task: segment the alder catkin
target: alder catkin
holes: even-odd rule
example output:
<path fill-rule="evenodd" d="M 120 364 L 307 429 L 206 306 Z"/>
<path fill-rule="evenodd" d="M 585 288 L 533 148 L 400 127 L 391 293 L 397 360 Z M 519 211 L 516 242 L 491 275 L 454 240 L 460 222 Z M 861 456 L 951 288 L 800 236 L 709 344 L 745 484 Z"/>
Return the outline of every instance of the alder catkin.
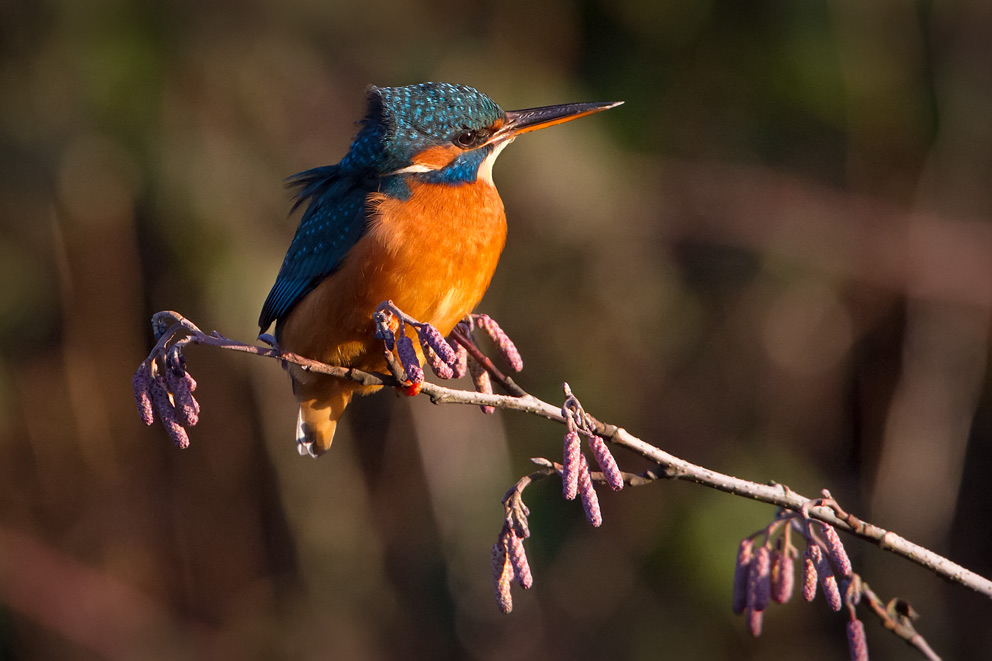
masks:
<path fill-rule="evenodd" d="M 735 568 L 733 591 L 733 613 L 739 615 L 743 613 L 747 605 L 748 581 L 750 571 L 750 567 L 753 560 L 753 539 L 749 538 L 745 538 L 740 543 L 738 550 Z"/>

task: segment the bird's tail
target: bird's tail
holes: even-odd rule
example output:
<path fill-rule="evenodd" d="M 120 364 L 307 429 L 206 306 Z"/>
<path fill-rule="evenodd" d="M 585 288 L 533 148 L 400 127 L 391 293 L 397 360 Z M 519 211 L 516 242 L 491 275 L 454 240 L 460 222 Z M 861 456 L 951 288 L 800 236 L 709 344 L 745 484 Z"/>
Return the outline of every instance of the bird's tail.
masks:
<path fill-rule="evenodd" d="M 318 457 L 329 449 L 333 440 L 337 424 L 353 396 L 358 384 L 340 379 L 327 377 L 314 379 L 304 382 L 294 381 L 294 391 L 299 404 L 299 412 L 296 433 L 297 448 L 300 454 Z"/>

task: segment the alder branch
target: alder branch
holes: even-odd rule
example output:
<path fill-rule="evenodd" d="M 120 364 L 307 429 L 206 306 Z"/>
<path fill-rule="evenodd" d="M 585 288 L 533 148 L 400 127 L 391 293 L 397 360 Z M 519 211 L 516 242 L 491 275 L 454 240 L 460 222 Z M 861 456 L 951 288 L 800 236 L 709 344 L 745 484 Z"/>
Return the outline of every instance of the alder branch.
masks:
<path fill-rule="evenodd" d="M 659 470 L 651 475 L 658 478 L 686 481 L 796 512 L 806 510 L 809 516 L 875 544 L 883 549 L 928 569 L 944 579 L 960 584 L 992 599 L 992 582 L 956 563 L 891 531 L 864 521 L 843 511 L 835 503 L 815 505 L 815 500 L 797 493 L 783 484 L 761 484 L 721 473 L 675 456 L 635 436 L 619 426 L 593 419 L 594 430 L 616 446 L 623 447 L 658 465 Z M 252 354 L 298 365 L 309 371 L 352 380 L 364 385 L 398 387 L 409 385 L 394 375 L 330 365 L 275 348 L 245 344 L 225 337 L 216 332 L 207 334 L 176 312 L 159 312 L 152 318 L 159 340 L 151 355 L 164 350 L 167 345 L 180 346 L 189 343 Z M 436 404 L 454 404 L 486 406 L 532 414 L 563 424 L 562 408 L 527 393 L 517 396 L 483 393 L 446 387 L 425 381 L 419 391 Z"/>
<path fill-rule="evenodd" d="M 157 343 L 135 374 L 133 385 L 141 419 L 151 425 L 156 414 L 180 448 L 190 444 L 186 428 L 196 424 L 200 408 L 192 394 L 197 384 L 186 371 L 182 349 L 193 343 L 262 356 L 297 365 L 308 371 L 355 381 L 366 386 L 393 386 L 408 395 L 426 394 L 434 404 L 474 404 L 489 414 L 497 408 L 525 412 L 561 423 L 567 427 L 562 464 L 541 457 L 531 460 L 541 468 L 519 480 L 504 496 L 505 521 L 492 554 L 497 603 L 506 614 L 512 609 L 511 583 L 528 589 L 534 582 L 523 545 L 530 532 L 522 492 L 532 481 L 558 475 L 562 479 L 563 496 L 570 501 L 579 495 L 589 523 L 598 527 L 603 521 L 594 483 L 604 483 L 614 490 L 647 484 L 663 479 L 683 480 L 779 507 L 772 522 L 742 540 L 738 553 L 734 587 L 734 613 L 745 615 L 750 633 L 760 636 L 764 612 L 771 602 L 786 603 L 793 592 L 794 559 L 800 556 L 795 536 L 803 543 L 803 598 L 813 600 L 818 581 L 829 606 L 836 611 L 848 608 L 847 633 L 852 659 L 868 659 L 864 625 L 857 617 L 856 608 L 863 600 L 884 626 L 930 659 L 940 659 L 911 624 L 916 612 L 901 598 L 884 603 L 853 569 L 835 529 L 843 530 L 932 571 L 939 576 L 992 598 L 992 582 L 932 551 L 844 511 L 825 489 L 820 498 L 810 499 L 778 483 L 760 484 L 714 471 L 674 456 L 612 424 L 599 421 L 587 412 L 565 383 L 565 404 L 559 407 L 529 394 L 495 366 L 476 344 L 471 330 L 484 329 L 513 370 L 521 371 L 523 364 L 514 344 L 488 315 L 469 315 L 445 340 L 433 326 L 413 319 L 388 300 L 374 314 L 375 336 L 383 341 L 388 374 L 329 365 L 279 349 L 272 337 L 260 336 L 270 347 L 243 344 L 214 332 L 207 334 L 176 312 L 159 312 L 151 319 Z M 450 388 L 425 381 L 422 366 L 406 329 L 412 327 L 430 367 L 443 380 L 471 372 L 476 392 Z M 658 469 L 636 474 L 621 471 L 605 441 L 652 461 Z M 601 471 L 592 471 L 580 445 L 582 437 Z M 491 379 L 500 384 L 511 395 L 492 394 Z"/>

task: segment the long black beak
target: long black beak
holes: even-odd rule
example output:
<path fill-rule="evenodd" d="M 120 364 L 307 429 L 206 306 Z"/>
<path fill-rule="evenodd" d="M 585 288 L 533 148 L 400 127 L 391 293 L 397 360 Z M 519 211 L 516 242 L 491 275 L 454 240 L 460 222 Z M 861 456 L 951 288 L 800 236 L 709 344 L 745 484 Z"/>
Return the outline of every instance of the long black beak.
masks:
<path fill-rule="evenodd" d="M 622 100 L 613 102 L 585 103 L 572 103 L 512 111 L 506 111 L 506 122 L 497 132 L 494 136 L 494 141 L 499 141 L 511 138 L 521 134 L 563 123 L 622 105 Z"/>

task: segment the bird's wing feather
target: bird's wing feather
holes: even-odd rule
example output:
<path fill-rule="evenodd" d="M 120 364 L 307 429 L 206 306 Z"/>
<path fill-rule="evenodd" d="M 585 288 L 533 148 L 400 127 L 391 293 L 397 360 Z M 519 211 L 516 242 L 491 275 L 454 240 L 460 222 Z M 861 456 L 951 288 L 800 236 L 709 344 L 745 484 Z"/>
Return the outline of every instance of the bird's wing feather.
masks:
<path fill-rule="evenodd" d="M 264 332 L 272 322 L 286 316 L 299 301 L 322 280 L 336 270 L 347 253 L 366 231 L 365 205 L 366 187 L 351 177 L 342 176 L 337 166 L 327 166 L 300 173 L 290 179 L 290 185 L 300 188 L 294 208 L 306 201 L 310 200 L 276 280 L 263 306 L 259 320 L 260 329 Z"/>

